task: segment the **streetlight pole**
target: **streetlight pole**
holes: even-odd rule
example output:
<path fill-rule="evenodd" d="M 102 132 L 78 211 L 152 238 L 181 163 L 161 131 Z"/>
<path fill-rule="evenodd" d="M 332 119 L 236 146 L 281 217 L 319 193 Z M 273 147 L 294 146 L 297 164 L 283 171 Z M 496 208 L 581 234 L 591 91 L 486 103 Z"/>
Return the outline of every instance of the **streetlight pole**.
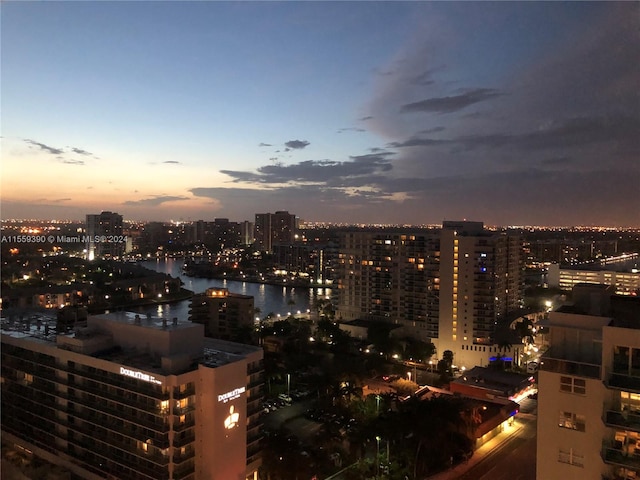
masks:
<path fill-rule="evenodd" d="M 290 393 L 290 375 L 291 374 L 287 373 L 287 394 L 289 397 Z"/>
<path fill-rule="evenodd" d="M 380 436 L 376 436 L 377 447 L 376 448 L 376 459 L 375 457 L 376 465 L 376 479 L 379 479 L 380 475 L 380 470 L 379 451 L 379 445 L 381 438 Z"/>
<path fill-rule="evenodd" d="M 380 395 L 376 394 L 376 415 L 380 414 L 379 413 L 379 409 Z"/>

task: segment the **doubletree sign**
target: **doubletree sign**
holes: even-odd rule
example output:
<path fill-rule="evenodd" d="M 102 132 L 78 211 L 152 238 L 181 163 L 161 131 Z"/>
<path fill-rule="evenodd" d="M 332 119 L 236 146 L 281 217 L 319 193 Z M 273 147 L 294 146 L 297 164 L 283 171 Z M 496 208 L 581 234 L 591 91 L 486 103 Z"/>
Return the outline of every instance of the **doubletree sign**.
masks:
<path fill-rule="evenodd" d="M 246 387 L 240 387 L 225 393 L 221 394 L 218 395 L 218 402 L 226 403 L 229 401 L 240 397 L 242 393 L 246 391 Z"/>
<path fill-rule="evenodd" d="M 120 367 L 120 374 L 123 375 L 140 380 L 142 380 L 150 383 L 161 384 L 162 382 L 158 380 L 153 376 L 140 371 L 128 369 L 124 367 Z"/>

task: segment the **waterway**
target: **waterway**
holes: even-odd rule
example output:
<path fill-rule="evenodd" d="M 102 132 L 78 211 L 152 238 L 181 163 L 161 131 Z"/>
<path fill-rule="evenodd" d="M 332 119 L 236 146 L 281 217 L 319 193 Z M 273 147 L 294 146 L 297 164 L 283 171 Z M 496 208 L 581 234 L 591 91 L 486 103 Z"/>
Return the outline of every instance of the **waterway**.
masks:
<path fill-rule="evenodd" d="M 145 261 L 140 263 L 145 267 L 158 272 L 166 273 L 183 281 L 183 287 L 196 293 L 202 293 L 208 288 L 226 288 L 232 293 L 254 296 L 254 307 L 261 309 L 258 315 L 261 319 L 271 312 L 284 318 L 291 314 L 295 315 L 307 313 L 316 298 L 330 298 L 331 288 L 309 288 L 291 287 L 218 279 L 195 278 L 184 275 L 182 268 L 184 261 L 178 257 Z M 168 318 L 188 318 L 190 299 L 174 303 L 152 306 L 139 307 L 134 310 L 144 314 L 150 313 L 154 316 Z"/>

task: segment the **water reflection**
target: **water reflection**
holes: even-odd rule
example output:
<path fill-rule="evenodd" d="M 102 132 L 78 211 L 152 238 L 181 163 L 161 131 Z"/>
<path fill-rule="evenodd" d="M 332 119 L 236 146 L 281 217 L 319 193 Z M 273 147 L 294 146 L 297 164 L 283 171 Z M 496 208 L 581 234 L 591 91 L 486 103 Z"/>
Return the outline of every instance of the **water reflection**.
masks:
<path fill-rule="evenodd" d="M 185 288 L 197 293 L 203 292 L 208 288 L 227 288 L 230 292 L 254 296 L 254 306 L 261 311 L 257 314 L 261 318 L 271 313 L 285 317 L 288 312 L 295 313 L 300 312 L 305 313 L 313 305 L 315 297 L 329 298 L 332 290 L 328 288 L 299 288 L 234 281 L 186 277 L 182 272 L 183 260 L 170 258 L 146 261 L 141 264 L 147 268 L 181 278 Z M 141 313 L 151 313 L 155 316 L 170 318 L 175 317 L 184 318 L 188 317 L 189 301 L 186 301 L 149 307 L 140 307 L 136 310 Z"/>

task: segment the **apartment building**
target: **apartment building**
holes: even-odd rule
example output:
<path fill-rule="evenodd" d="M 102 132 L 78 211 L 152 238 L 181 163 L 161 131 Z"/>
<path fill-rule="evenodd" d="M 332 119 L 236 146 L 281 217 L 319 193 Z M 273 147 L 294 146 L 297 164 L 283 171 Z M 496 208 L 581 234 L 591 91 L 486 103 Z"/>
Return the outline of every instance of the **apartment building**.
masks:
<path fill-rule="evenodd" d="M 347 322 L 358 319 L 387 322 L 404 327 L 402 333 L 427 341 L 438 337 L 439 277 L 439 236 L 433 231 L 387 229 L 374 231 L 356 230 L 343 232 L 340 238 L 337 271 L 337 318 Z"/>
<path fill-rule="evenodd" d="M 434 342 L 439 352 L 450 350 L 455 353 L 455 363 L 463 366 L 486 365 L 492 358 L 500 355 L 507 359 L 517 360 L 520 352 L 517 346 L 507 349 L 498 347 L 494 335 L 498 325 L 506 321 L 509 313 L 518 311 L 522 308 L 524 294 L 522 240 L 518 235 L 498 233 L 486 230 L 482 222 L 463 222 L 445 221 L 440 234 L 440 299 L 438 340 Z"/>
<path fill-rule="evenodd" d="M 395 332 L 435 343 L 439 355 L 446 350 L 454 351 L 456 364 L 465 366 L 486 365 L 492 357 L 499 355 L 517 357 L 517 350 L 500 350 L 495 343 L 494 334 L 497 326 L 508 314 L 521 308 L 523 296 L 522 253 L 520 237 L 485 230 L 482 222 L 466 222 L 444 222 L 442 229 L 416 229 L 354 230 L 344 232 L 341 237 L 338 260 L 338 294 L 337 317 L 345 321 L 360 319 L 390 322 L 403 327 Z"/>
<path fill-rule="evenodd" d="M 253 296 L 232 293 L 223 288 L 209 288 L 203 293 L 194 295 L 191 300 L 189 315 L 190 321 L 205 325 L 205 336 L 228 340 L 236 338 L 240 330 L 244 327 L 251 327 L 254 322 L 254 300 Z"/>
<path fill-rule="evenodd" d="M 563 306 L 550 313 L 548 320 L 550 347 L 541 359 L 538 383 L 537 479 L 544 480 L 555 478 L 587 480 L 624 480 L 640 478 L 640 298 L 625 296 L 613 295 L 613 287 L 605 285 L 581 284 L 573 288 L 573 304 Z"/>
<path fill-rule="evenodd" d="M 77 479 L 208 480 L 255 480 L 260 462 L 260 407 L 263 385 L 262 349 L 204 337 L 204 326 L 177 319 L 142 318 L 134 313 L 119 312 L 88 317 L 87 326 L 68 334 L 57 334 L 51 329 L 15 321 L 2 323 L 1 423 L 3 440 L 19 445 L 50 462 L 66 467 Z"/>
<path fill-rule="evenodd" d="M 294 242 L 296 233 L 298 229 L 298 223 L 295 215 L 291 214 L 287 211 L 277 211 L 273 213 L 256 214 L 254 228 L 255 242 L 260 249 L 272 253 L 274 245 L 285 244 L 289 244 Z"/>
<path fill-rule="evenodd" d="M 86 215 L 86 233 L 85 238 L 87 254 L 86 258 L 92 260 L 95 258 L 116 258 L 120 257 L 124 254 L 127 247 L 127 243 L 123 235 L 123 216 L 113 212 L 108 211 L 104 211 L 99 214 L 90 214 Z"/>

